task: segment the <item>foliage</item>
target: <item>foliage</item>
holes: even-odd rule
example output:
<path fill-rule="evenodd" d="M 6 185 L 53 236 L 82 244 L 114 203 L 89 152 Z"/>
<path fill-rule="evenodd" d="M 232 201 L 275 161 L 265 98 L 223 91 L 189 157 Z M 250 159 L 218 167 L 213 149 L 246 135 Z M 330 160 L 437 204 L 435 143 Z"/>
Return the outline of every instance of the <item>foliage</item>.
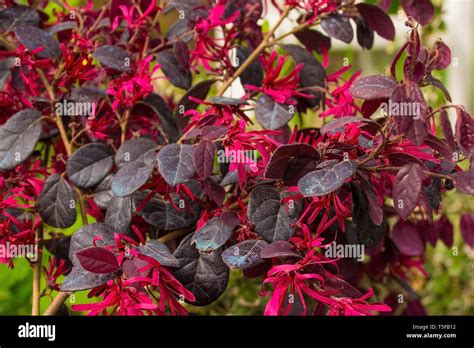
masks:
<path fill-rule="evenodd" d="M 98 301 L 74 304 L 71 309 L 91 315 L 185 315 L 194 307 L 210 306 L 229 290 L 229 276 L 246 291 L 265 298 L 264 315 L 370 315 L 377 313 L 425 314 L 411 281 L 415 274 L 428 276 L 430 248 L 440 240 L 451 249 L 455 230 L 459 229 L 468 250 L 474 246 L 474 216 L 464 212 L 454 228 L 443 209 L 442 198 L 452 189 L 473 196 L 474 170 L 470 165 L 474 149 L 474 121 L 464 107 L 452 104 L 449 92 L 432 72 L 446 69 L 451 61 L 451 49 L 440 40 L 430 47 L 423 47 L 418 31 L 433 19 L 435 9 L 429 0 L 400 2 L 407 15 L 408 38 L 391 61 L 389 74 L 364 76 L 347 66 L 334 72 L 328 69 L 332 39 L 350 43 L 356 34 L 359 46 L 370 50 L 375 34 L 388 41 L 395 38 L 395 27 L 386 11 L 392 1 L 382 1 L 378 4 L 335 0 L 286 1 L 276 5 L 282 18 L 266 31 L 259 25 L 264 5 L 258 0 L 161 2 L 147 0 L 139 4 L 112 0 L 98 8 L 90 1 L 75 8 L 64 2 L 50 18 L 43 14 L 49 1 L 38 1 L 35 7 L 19 6 L 8 0 L 0 13 L 0 81 L 2 105 L 0 119 L 0 245 L 36 245 L 40 247 L 39 260 L 28 259 L 33 267 L 33 313 L 39 313 L 38 298 L 89 290 L 88 296 Z M 330 120 L 319 128 L 289 127 L 306 114 Z M 273 33 L 290 12 L 300 15 L 292 31 L 279 37 Z M 428 85 L 440 90 L 444 97 L 443 105 L 431 105 L 424 95 Z M 223 95 L 238 77 L 245 91 L 238 99 Z M 158 87 L 164 74 L 174 95 L 165 94 Z M 402 309 L 397 303 L 399 287 L 409 300 Z M 279 42 L 293 33 L 303 46 Z M 164 24 L 171 13 L 178 14 L 167 31 Z M 6 255 L 0 261 L 15 268 L 13 257 Z M 447 114 L 451 108 L 457 113 L 454 125 Z M 38 275 L 42 271 L 46 281 L 43 287 Z M 348 252 L 330 254 L 338 247 Z M 43 254 L 52 254 L 45 265 Z M 382 107 L 383 118 L 375 112 Z"/>

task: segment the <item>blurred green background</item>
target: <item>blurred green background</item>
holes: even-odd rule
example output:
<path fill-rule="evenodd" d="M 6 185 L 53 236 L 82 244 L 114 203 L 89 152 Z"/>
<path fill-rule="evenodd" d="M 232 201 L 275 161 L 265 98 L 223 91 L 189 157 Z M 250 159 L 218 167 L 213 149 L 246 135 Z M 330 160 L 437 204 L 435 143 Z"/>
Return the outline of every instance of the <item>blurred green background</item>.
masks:
<path fill-rule="evenodd" d="M 474 198 L 451 191 L 444 196 L 442 205 L 454 227 L 455 233 L 454 246 L 458 251 L 458 255 L 453 255 L 453 250 L 446 247 L 440 240 L 434 248 L 428 245 L 425 266 L 430 276 L 426 279 L 420 276 L 414 277 L 411 284 L 420 297 L 428 313 L 432 315 L 474 315 L 474 250 L 465 245 L 460 235 L 459 226 L 460 214 L 464 212 L 474 213 Z M 471 115 L 474 108 L 474 67 L 473 42 L 474 4 L 469 0 L 452 0 L 446 1 L 434 0 L 437 14 L 435 21 L 428 27 L 423 28 L 423 40 L 428 48 L 438 37 L 443 37 L 453 52 L 453 58 L 458 58 L 459 63 L 436 76 L 446 84 L 453 96 L 453 103 L 464 104 Z M 354 44 L 350 45 L 340 44 L 334 41 L 328 72 L 340 69 L 344 61 L 349 62 L 352 72 L 362 69 L 364 75 L 384 72 L 390 64 L 391 58 L 405 39 L 407 30 L 403 27 L 404 14 L 397 12 L 398 0 L 392 3 L 391 13 L 397 25 L 397 38 L 395 42 L 377 41 L 373 49 L 364 52 Z M 261 280 L 245 279 L 237 269 L 231 272 L 230 282 L 227 289 L 220 299 L 210 306 L 202 308 L 188 306 L 191 312 L 202 314 L 221 315 L 249 315 L 262 314 L 267 298 L 258 296 L 261 289 Z M 31 311 L 32 270 L 26 260 L 17 259 L 13 271 L 5 265 L 0 265 L 0 315 L 28 315 Z M 436 105 L 442 102 L 442 94 L 433 88 L 425 88 L 427 102 Z M 471 44 L 466 46 L 450 33 L 458 27 L 462 27 Z M 86 296 L 87 292 L 78 292 L 73 300 L 78 303 L 94 302 Z M 320 123 L 310 115 L 304 118 L 305 125 Z M 42 312 L 46 309 L 51 300 L 45 296 L 41 302 Z M 464 13 L 462 18 L 453 18 L 453 14 Z M 267 20 L 272 21 L 273 12 L 269 11 Z M 43 264 L 47 262 L 48 253 L 45 252 Z M 71 233 L 80 226 L 73 226 L 69 232 Z"/>

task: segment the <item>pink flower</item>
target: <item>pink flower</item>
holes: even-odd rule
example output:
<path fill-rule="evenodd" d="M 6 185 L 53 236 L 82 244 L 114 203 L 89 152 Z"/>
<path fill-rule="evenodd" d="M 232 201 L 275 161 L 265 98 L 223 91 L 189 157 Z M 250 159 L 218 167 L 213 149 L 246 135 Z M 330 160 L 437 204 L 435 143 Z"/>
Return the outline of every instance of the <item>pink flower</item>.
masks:
<path fill-rule="evenodd" d="M 295 97 L 311 97 L 311 96 L 298 91 L 300 79 L 299 74 L 304 64 L 299 64 L 287 75 L 283 77 L 280 77 L 283 67 L 288 56 L 279 55 L 277 61 L 277 52 L 273 50 L 268 59 L 266 58 L 262 58 L 262 63 L 265 70 L 265 77 L 262 83 L 262 87 L 259 87 L 251 85 L 246 85 L 245 87 L 250 90 L 262 92 L 270 96 L 278 103 L 283 103 L 295 105 L 296 103 Z"/>
<path fill-rule="evenodd" d="M 153 73 L 160 67 L 157 64 L 150 73 L 149 69 L 149 65 L 153 58 L 151 55 L 138 62 L 134 67 L 133 71 L 118 78 L 111 81 L 107 90 L 106 93 L 114 97 L 112 105 L 113 112 L 120 108 L 132 108 L 138 100 L 141 100 L 154 90 L 151 84 Z"/>
<path fill-rule="evenodd" d="M 220 73 L 223 68 L 232 68 L 232 66 L 229 55 L 230 44 L 237 34 L 233 29 L 224 31 L 224 38 L 214 38 L 208 34 L 217 28 L 233 22 L 240 16 L 238 10 L 230 17 L 226 20 L 221 19 L 226 9 L 225 1 L 221 1 L 211 9 L 206 19 L 199 19 L 194 28 L 195 48 L 190 51 L 191 63 L 194 70 L 198 73 L 199 64 L 202 64 L 206 70 L 216 73 Z M 224 66 L 216 67 L 210 66 L 213 63 L 220 63 Z"/>

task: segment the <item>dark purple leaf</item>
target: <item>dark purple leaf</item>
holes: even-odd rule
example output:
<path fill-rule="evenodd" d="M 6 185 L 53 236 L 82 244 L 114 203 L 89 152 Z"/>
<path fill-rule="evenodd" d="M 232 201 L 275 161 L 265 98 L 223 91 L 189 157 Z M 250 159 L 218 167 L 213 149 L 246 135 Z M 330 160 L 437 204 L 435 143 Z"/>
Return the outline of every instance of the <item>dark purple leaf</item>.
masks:
<path fill-rule="evenodd" d="M 199 143 L 194 151 L 193 160 L 195 169 L 197 174 L 201 179 L 205 179 L 212 175 L 214 164 L 214 159 L 216 151 L 216 145 L 211 141 L 204 140 Z"/>
<path fill-rule="evenodd" d="M 248 206 L 247 216 L 249 220 L 254 226 L 254 230 L 268 242 L 273 242 L 277 240 L 287 240 L 295 233 L 295 229 L 294 225 L 302 212 L 302 205 L 301 201 L 295 201 L 291 200 L 282 205 L 281 201 L 282 197 L 277 189 L 266 185 L 257 187 L 251 191 Z"/>
<path fill-rule="evenodd" d="M 198 230 L 194 234 L 190 243 L 195 246 L 198 250 L 207 252 L 208 251 L 212 251 L 217 249 L 224 245 L 228 241 L 232 234 L 236 226 L 230 226 L 226 224 L 218 217 L 215 217 L 210 220 Z"/>
<path fill-rule="evenodd" d="M 265 173 L 265 178 L 282 180 L 289 175 L 284 175 L 289 172 L 289 168 L 294 168 L 296 160 L 307 163 L 313 162 L 312 169 L 314 169 L 316 161 L 320 158 L 319 152 L 311 145 L 302 143 L 298 143 L 296 144 L 289 144 L 281 146 L 273 153 L 267 166 Z M 303 176 L 306 173 L 302 173 Z M 292 177 L 287 179 L 293 179 Z"/>
<path fill-rule="evenodd" d="M 395 37 L 395 28 L 393 23 L 389 16 L 378 6 L 364 3 L 358 3 L 356 6 L 363 19 L 367 22 L 368 26 L 374 30 L 377 34 L 386 39 L 393 41 Z"/>
<path fill-rule="evenodd" d="M 293 116 L 293 114 L 289 112 L 289 106 L 284 104 L 280 104 L 276 102 L 269 96 L 262 94 L 256 103 L 255 108 L 255 113 L 257 121 L 266 129 L 274 130 L 279 128 L 285 125 Z"/>
<path fill-rule="evenodd" d="M 189 52 L 187 44 L 181 40 L 177 40 L 175 43 L 174 48 L 174 54 L 179 64 L 186 69 L 189 69 Z"/>
<path fill-rule="evenodd" d="M 355 17 L 356 26 L 357 30 L 356 29 L 357 35 L 357 40 L 359 44 L 362 48 L 369 49 L 373 48 L 374 38 L 374 30 L 370 27 L 369 27 L 367 23 L 363 18 Z"/>
<path fill-rule="evenodd" d="M 76 197 L 74 191 L 66 180 L 59 174 L 53 174 L 46 181 L 43 189 L 38 199 L 38 212 L 45 223 L 51 226 L 62 229 L 72 226 L 76 220 Z"/>
<path fill-rule="evenodd" d="M 32 7 L 18 5 L 9 8 L 3 9 L 0 13 L 0 31 L 10 31 L 19 26 L 26 26 L 24 25 L 37 26 L 40 21 L 40 17 L 38 12 Z"/>
<path fill-rule="evenodd" d="M 451 51 L 447 45 L 440 39 L 438 40 L 437 40 L 433 48 L 433 54 L 435 58 L 432 67 L 433 69 L 442 70 L 446 69 L 450 64 L 451 62 Z"/>
<path fill-rule="evenodd" d="M 157 143 L 151 139 L 143 137 L 135 138 L 125 141 L 118 149 L 114 157 L 115 163 L 119 169 L 123 168 L 129 164 L 133 162 L 141 162 L 147 164 L 154 164 L 156 157 L 153 151 L 157 148 Z"/>
<path fill-rule="evenodd" d="M 383 221 L 383 212 L 382 208 L 379 203 L 378 199 L 370 183 L 364 182 L 362 188 L 365 193 L 367 197 L 368 203 L 368 210 L 369 216 L 373 224 L 377 225 L 381 225 Z"/>
<path fill-rule="evenodd" d="M 321 20 L 321 26 L 326 33 L 331 37 L 342 41 L 346 43 L 350 43 L 353 39 L 354 34 L 353 29 L 350 23 L 348 18 L 338 14 L 333 14 L 332 16 L 326 17 Z"/>
<path fill-rule="evenodd" d="M 131 64 L 131 58 L 127 51 L 122 48 L 117 46 L 107 45 L 103 45 L 94 50 L 92 56 L 100 62 L 105 67 L 124 72 L 127 72 L 131 70 L 130 66 Z"/>
<path fill-rule="evenodd" d="M 395 178 L 393 190 L 393 194 L 394 208 L 402 219 L 406 220 L 417 204 L 421 191 L 423 178 L 424 176 L 422 167 L 418 163 L 405 164 L 401 169 L 400 169 Z"/>
<path fill-rule="evenodd" d="M 440 113 L 440 121 L 446 141 L 452 151 L 454 151 L 456 147 L 456 145 L 452 127 L 448 115 L 448 113 L 443 109 Z"/>
<path fill-rule="evenodd" d="M 410 256 L 418 256 L 423 254 L 425 247 L 422 239 L 418 231 L 414 225 L 408 222 L 399 221 L 394 227 L 391 236 L 392 240 L 400 252 L 405 255 Z"/>
<path fill-rule="evenodd" d="M 191 245 L 191 235 L 184 238 L 173 255 L 180 260 L 181 268 L 173 273 L 177 279 L 189 290 L 193 293 L 196 299 L 192 304 L 198 306 L 205 306 L 217 300 L 225 290 L 227 286 L 229 277 L 229 270 L 221 258 L 222 250 L 216 250 L 209 253 L 199 253 L 197 249 Z"/>
<path fill-rule="evenodd" d="M 238 214 L 232 211 L 224 211 L 220 217 L 220 220 L 227 225 L 233 227 L 240 225 L 240 220 Z"/>
<path fill-rule="evenodd" d="M 79 251 L 76 255 L 80 264 L 85 270 L 90 272 L 102 274 L 113 273 L 119 269 L 119 265 L 114 254 L 110 251 L 106 249 L 101 247 L 97 247 L 93 246 Z"/>
<path fill-rule="evenodd" d="M 0 126 L 0 171 L 13 169 L 25 160 L 32 153 L 41 134 L 40 112 L 34 109 L 26 109 L 18 112 L 9 118 L 4 124 Z"/>
<path fill-rule="evenodd" d="M 160 96 L 154 93 L 150 93 L 143 101 L 143 103 L 151 108 L 159 118 L 161 127 L 165 132 L 169 142 L 175 142 L 179 139 L 180 135 L 178 123 L 180 121 L 173 114 L 166 101 Z"/>
<path fill-rule="evenodd" d="M 323 97 L 323 93 L 313 89 L 325 88 L 325 81 L 326 75 L 325 70 L 319 61 L 312 54 L 302 47 L 291 44 L 283 45 L 283 47 L 297 64 L 302 64 L 303 66 L 299 75 L 301 88 L 304 88 L 304 93 L 309 94 L 314 96 L 314 98 L 302 98 L 300 103 L 304 103 L 308 107 L 312 108 L 318 105 L 320 101 Z"/>
<path fill-rule="evenodd" d="M 118 197 L 124 197 L 128 196 L 137 190 L 147 182 L 151 175 L 154 169 L 154 165 L 150 165 L 139 161 L 135 161 L 127 165 L 119 170 L 113 178 L 111 184 L 111 189 L 114 194 Z"/>
<path fill-rule="evenodd" d="M 244 71 L 240 76 L 241 83 L 243 86 L 247 85 L 251 85 L 259 87 L 262 85 L 262 81 L 264 76 L 264 73 L 262 65 L 260 61 L 257 59 L 252 61 L 248 67 Z M 237 59 L 239 64 L 236 66 L 240 67 L 250 55 L 253 51 L 248 48 L 239 46 L 236 50 Z"/>
<path fill-rule="evenodd" d="M 123 198 L 117 197 L 113 199 L 107 209 L 104 222 L 109 225 L 115 228 L 118 232 L 123 233 L 127 233 L 130 226 L 131 221 L 132 217 L 132 197 L 128 196 Z"/>
<path fill-rule="evenodd" d="M 49 34 L 55 34 L 62 31 L 75 29 L 77 27 L 77 23 L 74 21 L 63 21 L 65 22 L 61 22 L 54 25 L 47 30 Z"/>
<path fill-rule="evenodd" d="M 305 46 L 307 50 L 311 51 L 313 50 L 320 54 L 322 54 L 329 51 L 331 47 L 331 39 L 320 32 L 316 30 L 308 29 L 303 30 L 299 31 L 294 34 L 298 39 Z"/>
<path fill-rule="evenodd" d="M 226 265 L 231 268 L 245 269 L 254 267 L 263 262 L 264 261 L 261 257 L 260 254 L 263 248 L 269 244 L 262 240 L 246 240 L 232 246 L 225 250 L 222 254 L 222 258 Z"/>
<path fill-rule="evenodd" d="M 367 213 L 370 203 L 366 194 L 360 186 L 353 183 L 351 184 L 352 194 L 352 204 L 351 208 L 352 214 L 352 222 L 346 226 L 346 237 L 351 243 L 358 244 L 362 244 L 368 248 L 373 248 L 377 246 L 385 235 L 386 225 L 382 215 L 382 220 L 380 224 L 375 224 Z"/>
<path fill-rule="evenodd" d="M 79 265 L 78 261 L 76 257 L 76 253 L 80 251 L 89 247 L 96 246 L 104 247 L 115 244 L 114 237 L 114 233 L 116 233 L 116 230 L 110 226 L 102 223 L 93 223 L 95 224 L 86 225 L 82 227 L 73 234 L 71 238 L 69 253 L 69 258 L 75 266 Z"/>
<path fill-rule="evenodd" d="M 462 110 L 458 110 L 458 115 L 456 123 L 456 127 L 455 138 L 464 155 L 469 158 L 474 152 L 474 119 L 466 112 Z"/>
<path fill-rule="evenodd" d="M 433 224 L 433 228 L 435 228 L 439 237 L 448 248 L 452 247 L 453 243 L 453 226 L 449 220 L 444 214 L 438 221 Z"/>
<path fill-rule="evenodd" d="M 457 190 L 466 194 L 474 195 L 474 167 L 473 167 L 468 171 L 463 171 L 457 172 L 451 175 L 452 178 L 455 186 Z"/>
<path fill-rule="evenodd" d="M 172 186 L 185 182 L 193 177 L 195 173 L 195 170 L 193 160 L 194 147 L 189 145 L 168 144 L 161 149 L 157 156 L 159 171 L 167 183 Z"/>
<path fill-rule="evenodd" d="M 346 160 L 348 161 L 343 161 L 328 169 L 317 170 L 307 174 L 299 180 L 298 185 L 300 191 L 306 196 L 321 196 L 333 192 L 343 185 L 357 170 L 357 165 L 354 161 Z"/>
<path fill-rule="evenodd" d="M 93 198 L 95 203 L 102 209 L 107 209 L 110 203 L 116 196 L 111 190 L 111 183 L 114 175 L 110 174 L 100 182 L 94 189 Z"/>
<path fill-rule="evenodd" d="M 260 256 L 265 259 L 274 258 L 284 258 L 288 257 L 295 258 L 301 258 L 301 255 L 296 251 L 291 243 L 281 240 L 279 240 L 265 246 L 261 251 Z"/>
<path fill-rule="evenodd" d="M 72 268 L 72 270 L 66 278 L 61 285 L 61 291 L 68 292 L 80 291 L 85 290 L 91 289 L 104 284 L 115 277 L 115 273 L 104 274 L 94 273 L 88 271 L 77 265 Z"/>
<path fill-rule="evenodd" d="M 33 50 L 37 48 L 42 47 L 44 50 L 37 54 L 38 57 L 55 59 L 59 57 L 61 53 L 59 44 L 57 40 L 53 38 L 51 34 L 40 29 L 34 26 L 28 25 L 23 25 L 15 27 L 15 33 L 19 41 L 26 47 L 30 50 Z"/>
<path fill-rule="evenodd" d="M 430 0 L 400 0 L 400 2 L 407 15 L 412 17 L 416 20 L 423 26 L 429 24 L 434 15 L 434 7 Z"/>
<path fill-rule="evenodd" d="M 186 90 L 190 88 L 192 83 L 192 78 L 191 71 L 186 67 L 180 64 L 173 50 L 165 50 L 158 53 L 156 58 L 162 69 L 165 75 L 169 78 L 171 83 L 175 86 Z"/>
<path fill-rule="evenodd" d="M 379 75 L 372 75 L 367 77 L 361 78 L 356 81 L 350 89 L 350 92 L 354 97 L 359 98 L 366 100 L 383 99 L 390 97 L 397 86 L 397 82 L 393 79 L 385 76 Z"/>
<path fill-rule="evenodd" d="M 215 180 L 210 177 L 209 177 L 202 182 L 203 189 L 205 193 L 217 206 L 221 206 L 223 204 L 225 197 L 226 192 L 222 186 L 218 184 Z"/>
<path fill-rule="evenodd" d="M 179 260 L 172 254 L 167 246 L 157 240 L 148 240 L 145 245 L 139 245 L 136 249 L 139 253 L 152 258 L 159 262 L 162 265 L 168 267 L 172 267 L 176 268 L 180 266 Z"/>
<path fill-rule="evenodd" d="M 69 158 L 66 164 L 66 170 L 70 181 L 75 185 L 82 188 L 90 188 L 98 184 L 105 178 L 112 168 L 113 164 L 113 159 L 114 153 L 112 148 L 108 145 L 97 143 L 90 143 L 81 147 L 76 151 Z"/>
<path fill-rule="evenodd" d="M 329 122 L 325 124 L 321 127 L 320 132 L 322 135 L 326 135 L 327 133 L 334 134 L 334 133 L 344 131 L 344 127 L 346 124 L 355 123 L 365 122 L 369 121 L 369 120 L 359 117 L 353 116 L 349 116 L 347 117 L 343 117 L 334 119 Z"/>
<path fill-rule="evenodd" d="M 473 215 L 469 213 L 465 213 L 461 216 L 460 225 L 460 229 L 465 242 L 468 245 L 472 248 L 474 248 L 474 215 Z"/>
<path fill-rule="evenodd" d="M 170 202 L 165 202 L 156 196 L 153 196 L 146 204 L 142 204 L 144 200 L 148 195 L 146 191 L 139 191 L 133 195 L 133 200 L 134 210 L 143 217 L 145 221 L 160 230 L 167 231 L 173 231 L 178 229 L 187 228 L 193 225 L 198 219 L 201 212 L 200 205 L 196 202 L 182 197 L 177 194 L 171 194 L 174 203 L 174 207 Z"/>

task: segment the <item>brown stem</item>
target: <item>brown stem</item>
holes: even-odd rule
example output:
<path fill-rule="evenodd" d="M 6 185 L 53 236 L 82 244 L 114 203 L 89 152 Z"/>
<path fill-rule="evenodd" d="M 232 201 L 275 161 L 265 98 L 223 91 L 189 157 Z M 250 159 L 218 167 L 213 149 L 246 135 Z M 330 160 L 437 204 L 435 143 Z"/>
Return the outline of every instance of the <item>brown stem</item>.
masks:
<path fill-rule="evenodd" d="M 37 72 L 42 82 L 45 87 L 50 99 L 51 107 L 52 111 L 55 116 L 56 123 L 62 140 L 64 144 L 68 156 L 72 155 L 72 150 L 71 145 L 68 139 L 67 133 L 66 131 L 60 115 L 55 115 L 54 106 L 55 100 L 56 100 L 54 92 L 52 87 L 49 83 L 44 73 L 41 69 L 36 69 Z"/>
<path fill-rule="evenodd" d="M 42 256 L 42 251 L 43 229 L 43 225 L 41 224 L 38 229 L 37 234 L 37 259 L 33 266 L 33 277 L 32 300 L 32 315 L 36 316 L 40 315 L 40 310 L 41 288 L 41 278 Z"/>
<path fill-rule="evenodd" d="M 124 115 L 120 122 L 121 134 L 121 142 L 122 144 L 125 142 L 126 138 L 126 133 L 128 125 L 128 123 L 130 115 L 130 110 L 127 110 Z"/>
<path fill-rule="evenodd" d="M 258 56 L 266 47 L 270 39 L 276 30 L 287 16 L 291 9 L 288 5 L 284 10 L 281 16 L 277 22 L 270 30 L 265 36 L 259 45 L 237 70 L 233 74 L 229 79 L 225 81 L 215 96 L 222 96 L 229 87 L 248 67 Z"/>
<path fill-rule="evenodd" d="M 72 293 L 64 292 L 58 292 L 58 293 L 54 299 L 46 310 L 43 315 L 46 316 L 54 316 L 58 311 L 60 307 L 64 302 L 71 294 Z"/>

